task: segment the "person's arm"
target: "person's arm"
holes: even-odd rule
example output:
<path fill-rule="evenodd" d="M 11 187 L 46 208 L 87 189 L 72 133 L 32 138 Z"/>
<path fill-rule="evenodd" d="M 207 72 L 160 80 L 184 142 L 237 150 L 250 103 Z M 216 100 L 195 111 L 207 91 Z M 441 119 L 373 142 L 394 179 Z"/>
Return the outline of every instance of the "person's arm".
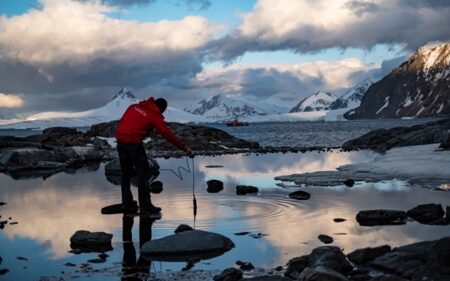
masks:
<path fill-rule="evenodd" d="M 192 154 L 192 150 L 187 146 L 174 134 L 170 128 L 168 128 L 165 122 L 162 118 L 157 118 L 159 119 L 155 120 L 153 125 L 156 131 L 158 131 L 164 138 L 177 147 L 177 148 L 186 152 L 191 152 L 187 154 Z"/>

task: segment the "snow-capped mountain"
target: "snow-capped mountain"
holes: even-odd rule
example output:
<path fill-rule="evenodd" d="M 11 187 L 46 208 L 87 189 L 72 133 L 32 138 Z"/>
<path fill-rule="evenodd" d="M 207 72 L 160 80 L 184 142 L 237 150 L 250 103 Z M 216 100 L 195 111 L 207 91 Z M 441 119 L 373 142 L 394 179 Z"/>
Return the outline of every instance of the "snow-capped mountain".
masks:
<path fill-rule="evenodd" d="M 29 128 L 40 129 L 44 129 L 50 127 L 60 126 L 67 127 L 87 127 L 98 123 L 111 121 L 120 119 L 127 108 L 132 104 L 138 103 L 139 101 L 128 89 L 124 88 L 112 98 L 113 99 L 103 106 L 99 108 L 81 112 L 44 112 L 33 115 L 23 120 L 11 120 L 14 122 L 1 122 L 0 124 L 5 124 L 0 128 L 8 128 L 25 129 Z M 189 122 L 201 122 L 205 120 L 198 116 L 187 113 L 179 109 L 168 107 L 165 113 L 166 121 Z"/>
<path fill-rule="evenodd" d="M 336 102 L 337 97 L 330 93 L 322 92 L 318 92 L 306 98 L 301 101 L 294 107 L 289 111 L 290 113 L 299 112 L 305 112 L 318 111 L 329 110 L 331 105 L 335 100 Z"/>
<path fill-rule="evenodd" d="M 412 55 L 410 59 L 399 66 L 381 80 L 370 87 L 362 98 L 360 107 L 346 113 L 345 117 L 349 119 L 407 118 L 426 117 L 435 117 L 450 116 L 450 43 L 441 44 L 428 45 L 420 48 Z"/>
<path fill-rule="evenodd" d="M 373 83 L 370 79 L 366 79 L 358 84 L 336 100 L 330 105 L 330 109 L 333 110 L 346 108 L 347 110 L 353 109 L 359 106 L 361 102 L 361 100 L 363 96 L 368 89 Z"/>
<path fill-rule="evenodd" d="M 185 111 L 196 115 L 199 115 L 209 118 L 229 118 L 247 116 L 264 115 L 278 113 L 282 112 L 284 110 L 271 104 L 266 104 L 260 101 L 255 101 L 249 100 L 237 95 L 216 95 L 212 97 L 201 101 L 194 105 L 184 108 Z"/>

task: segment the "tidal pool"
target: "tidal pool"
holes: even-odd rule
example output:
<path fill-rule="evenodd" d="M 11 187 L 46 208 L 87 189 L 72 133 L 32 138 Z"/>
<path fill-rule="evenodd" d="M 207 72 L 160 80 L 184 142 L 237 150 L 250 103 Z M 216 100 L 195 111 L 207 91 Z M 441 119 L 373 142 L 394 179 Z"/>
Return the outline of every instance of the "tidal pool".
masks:
<path fill-rule="evenodd" d="M 372 209 L 388 209 L 407 210 L 423 203 L 441 203 L 444 207 L 448 205 L 450 193 L 443 191 L 434 191 L 395 180 L 378 183 L 359 183 L 354 187 L 279 187 L 273 177 L 288 174 L 332 170 L 342 165 L 370 161 L 374 156 L 373 152 L 363 151 L 348 153 L 333 151 L 301 153 L 250 155 L 239 154 L 210 157 L 195 157 L 193 169 L 191 159 L 156 159 L 163 170 L 157 179 L 164 183 L 163 193 L 151 195 L 154 205 L 162 207 L 162 218 L 149 224 L 138 218 L 123 220 L 122 215 L 102 215 L 99 210 L 105 206 L 120 202 L 120 187 L 108 181 L 104 176 L 104 164 L 73 174 L 60 173 L 45 179 L 40 178 L 15 180 L 4 174 L 0 174 L 0 201 L 8 203 L 0 207 L 0 221 L 9 221 L 0 232 L 0 268 L 10 270 L 0 278 L 7 280 L 36 280 L 43 276 L 57 276 L 63 272 L 79 270 L 81 265 L 89 260 L 97 258 L 98 253 L 71 254 L 69 237 L 78 230 L 101 231 L 113 233 L 113 249 L 103 263 L 90 265 L 95 269 L 121 266 L 122 262 L 139 258 L 140 238 L 157 239 L 171 234 L 179 224 L 188 224 L 198 229 L 221 233 L 235 242 L 236 247 L 220 256 L 195 263 L 194 269 L 221 270 L 234 265 L 239 260 L 252 263 L 258 267 L 272 268 L 285 264 L 291 258 L 307 254 L 314 248 L 323 244 L 316 238 L 320 233 L 334 237 L 334 245 L 341 247 L 346 254 L 357 248 L 386 244 L 396 246 L 419 241 L 437 239 L 447 235 L 450 227 L 424 225 L 411 221 L 401 226 L 363 227 L 357 224 L 355 217 L 359 210 Z M 187 265 L 183 262 L 153 262 L 148 265 L 150 271 L 157 274 L 169 270 L 180 270 Z M 255 185 L 261 189 L 257 195 L 235 195 L 236 184 Z M 206 181 L 210 179 L 223 180 L 225 189 L 219 193 L 206 193 Z M 291 200 L 287 195 L 291 192 L 300 189 L 311 193 L 311 199 L 304 201 Z M 80 273 L 83 280 L 120 280 L 120 274 L 114 277 L 84 276 Z M 198 211 L 194 221 L 193 210 L 193 179 Z M 187 163 L 194 174 L 181 170 L 182 180 L 173 173 L 179 173 L 179 167 L 187 168 Z M 133 243 L 123 243 L 122 234 L 132 235 Z M 345 218 L 346 222 L 334 223 L 333 218 Z M 251 232 L 238 237 L 237 232 Z M 137 188 L 132 189 L 137 199 Z M 71 262 L 75 267 L 64 265 Z M 24 256 L 27 260 L 16 258 Z"/>

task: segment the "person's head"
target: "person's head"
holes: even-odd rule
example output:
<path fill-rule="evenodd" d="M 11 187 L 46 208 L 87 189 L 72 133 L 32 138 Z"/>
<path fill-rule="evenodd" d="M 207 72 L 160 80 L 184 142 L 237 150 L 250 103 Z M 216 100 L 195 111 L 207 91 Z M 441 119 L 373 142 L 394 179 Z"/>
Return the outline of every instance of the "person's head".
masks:
<path fill-rule="evenodd" d="M 159 98 L 155 100 L 155 103 L 160 110 L 162 114 L 163 113 L 167 107 L 167 101 L 163 98 Z"/>

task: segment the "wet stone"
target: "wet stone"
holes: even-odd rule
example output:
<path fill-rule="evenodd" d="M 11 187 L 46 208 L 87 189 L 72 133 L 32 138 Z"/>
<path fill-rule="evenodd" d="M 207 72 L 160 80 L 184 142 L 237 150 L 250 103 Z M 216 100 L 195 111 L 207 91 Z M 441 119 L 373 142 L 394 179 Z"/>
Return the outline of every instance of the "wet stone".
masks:
<path fill-rule="evenodd" d="M 245 195 L 249 193 L 258 193 L 259 191 L 259 189 L 257 187 L 244 185 L 239 185 L 237 186 L 236 187 L 236 194 L 239 195 Z"/>
<path fill-rule="evenodd" d="M 113 235 L 108 233 L 102 232 L 91 232 L 84 230 L 78 230 L 70 239 L 72 249 L 79 249 L 83 251 L 94 251 L 103 252 L 112 249 L 111 242 Z"/>
<path fill-rule="evenodd" d="M 284 275 L 291 278 L 296 279 L 305 268 L 308 267 L 309 260 L 309 256 L 300 256 L 302 257 L 297 257 L 292 259 L 288 262 L 286 271 L 285 271 Z"/>
<path fill-rule="evenodd" d="M 324 234 L 320 234 L 318 237 L 319 240 L 325 244 L 330 244 L 334 242 L 333 238 L 329 236 Z"/>
<path fill-rule="evenodd" d="M 407 216 L 406 212 L 402 211 L 392 210 L 364 210 L 366 211 L 361 211 L 357 214 L 356 219 L 358 223 L 362 226 L 390 225 L 400 225 L 406 223 Z"/>
<path fill-rule="evenodd" d="M 0 202 L 0 206 L 6 205 L 8 203 L 2 202 Z"/>
<path fill-rule="evenodd" d="M 343 182 L 347 187 L 353 187 L 355 183 L 356 182 L 352 179 L 348 179 Z"/>
<path fill-rule="evenodd" d="M 234 233 L 234 235 L 241 236 L 247 235 L 251 233 L 247 231 L 245 231 L 243 232 Z"/>
<path fill-rule="evenodd" d="M 158 194 L 162 192 L 163 190 L 163 183 L 160 181 L 154 181 L 149 184 L 149 190 L 151 193 Z"/>
<path fill-rule="evenodd" d="M 207 192 L 210 193 L 216 193 L 222 191 L 224 189 L 223 182 L 219 180 L 212 179 L 212 180 L 207 181 Z"/>
<path fill-rule="evenodd" d="M 303 191 L 296 191 L 289 194 L 289 196 L 290 198 L 300 200 L 306 200 L 310 199 L 311 195 L 307 192 Z"/>
<path fill-rule="evenodd" d="M 74 267 L 77 265 L 72 263 L 68 262 L 64 264 L 65 266 L 70 267 Z"/>
<path fill-rule="evenodd" d="M 309 256 L 308 266 L 314 268 L 321 266 L 329 269 L 333 270 L 342 274 L 346 274 L 350 272 L 353 268 L 349 262 L 347 261 L 346 257 L 343 253 L 340 248 L 333 246 L 321 246 L 313 250 Z"/>
<path fill-rule="evenodd" d="M 343 218 L 334 218 L 333 221 L 337 223 L 344 222 L 347 220 Z"/>
<path fill-rule="evenodd" d="M 391 247 L 387 245 L 383 245 L 385 246 L 373 247 L 375 248 L 367 247 L 369 248 L 358 249 L 348 254 L 347 256 L 350 261 L 356 264 L 362 264 L 366 263 L 370 261 L 391 251 Z"/>
<path fill-rule="evenodd" d="M 349 279 L 343 275 L 331 269 L 319 266 L 319 267 L 312 268 L 308 267 L 302 272 L 297 280 L 310 281 L 349 281 Z"/>
<path fill-rule="evenodd" d="M 0 269 L 0 275 L 4 275 L 10 271 L 7 269 Z"/>
<path fill-rule="evenodd" d="M 194 229 L 188 225 L 184 224 L 180 224 L 175 230 L 174 233 L 180 233 L 186 231 L 190 231 Z"/>
<path fill-rule="evenodd" d="M 17 261 L 18 260 L 28 261 L 28 259 L 24 257 L 20 256 L 16 257 Z"/>
<path fill-rule="evenodd" d="M 109 255 L 105 253 L 101 253 L 97 256 L 101 259 L 105 259 L 109 257 Z"/>
<path fill-rule="evenodd" d="M 105 259 L 98 258 L 94 259 L 91 259 L 86 262 L 97 264 L 103 263 L 107 260 Z"/>
<path fill-rule="evenodd" d="M 247 262 L 237 261 L 236 263 L 240 268 L 241 270 L 245 271 L 249 271 L 254 269 L 254 267 L 252 263 L 251 262 Z"/>
<path fill-rule="evenodd" d="M 443 209 L 441 205 L 439 204 L 425 204 L 421 205 L 418 205 L 418 206 L 407 211 L 407 215 L 413 219 L 421 223 L 428 224 L 432 223 L 441 219 L 445 214 Z"/>
<path fill-rule="evenodd" d="M 265 276 L 261 276 L 250 278 L 241 279 L 244 281 L 290 281 L 292 280 L 281 276 L 273 276 L 267 275 Z"/>
<path fill-rule="evenodd" d="M 238 269 L 234 268 L 230 268 L 226 269 L 219 275 L 214 276 L 213 280 L 216 281 L 237 281 L 242 279 L 243 275 L 242 271 Z"/>

